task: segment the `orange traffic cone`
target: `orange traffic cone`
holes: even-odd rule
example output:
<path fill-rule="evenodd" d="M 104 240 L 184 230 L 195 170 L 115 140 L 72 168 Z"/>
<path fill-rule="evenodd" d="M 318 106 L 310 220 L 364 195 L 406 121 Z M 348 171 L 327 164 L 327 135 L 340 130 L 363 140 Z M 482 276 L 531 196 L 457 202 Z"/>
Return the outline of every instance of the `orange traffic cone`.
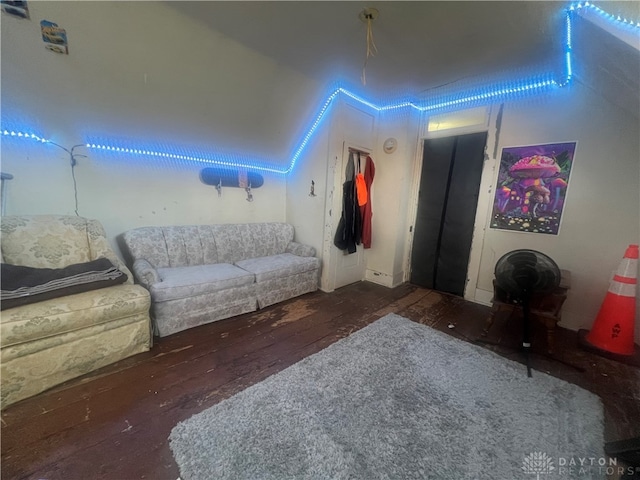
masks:
<path fill-rule="evenodd" d="M 615 354 L 634 355 L 634 334 L 635 312 L 637 272 L 637 265 L 639 254 L 639 245 L 629 245 L 615 275 L 610 283 L 609 289 L 590 332 L 586 337 L 587 342 L 598 348 Z"/>

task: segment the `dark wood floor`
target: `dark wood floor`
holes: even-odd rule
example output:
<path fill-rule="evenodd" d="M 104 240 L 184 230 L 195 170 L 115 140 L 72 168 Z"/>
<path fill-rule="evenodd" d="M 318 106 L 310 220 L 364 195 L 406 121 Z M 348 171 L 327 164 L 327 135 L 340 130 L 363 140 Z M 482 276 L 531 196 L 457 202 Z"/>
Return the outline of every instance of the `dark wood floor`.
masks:
<path fill-rule="evenodd" d="M 158 339 L 151 351 L 128 359 L 9 407 L 2 412 L 1 472 L 3 480 L 14 479 L 178 479 L 179 472 L 170 452 L 167 437 L 175 424 L 310 355 L 391 312 L 431 326 L 467 341 L 475 341 L 480 335 L 490 308 L 407 284 L 390 289 L 362 281 L 329 294 L 316 292 L 259 311 Z M 602 397 L 606 415 L 605 441 L 618 440 L 640 435 L 640 369 L 597 356 L 579 348 L 577 333 L 561 329 L 557 338 L 559 362 L 542 356 L 545 341 L 543 332 L 535 332 L 532 367 L 586 388 Z M 519 351 L 520 331 L 517 319 L 498 318 L 486 339 L 498 345 L 483 345 L 516 361 L 524 361 Z"/>

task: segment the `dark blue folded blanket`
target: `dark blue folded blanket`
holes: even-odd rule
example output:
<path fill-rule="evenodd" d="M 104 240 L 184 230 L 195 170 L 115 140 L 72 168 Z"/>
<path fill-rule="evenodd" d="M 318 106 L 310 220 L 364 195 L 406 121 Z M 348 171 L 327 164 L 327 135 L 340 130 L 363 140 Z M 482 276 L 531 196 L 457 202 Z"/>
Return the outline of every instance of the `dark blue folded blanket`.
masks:
<path fill-rule="evenodd" d="M 127 275 L 115 267 L 111 261 L 105 258 L 100 258 L 93 261 L 71 265 L 59 269 L 37 268 L 1 263 L 0 280 L 1 287 L 0 298 L 0 310 L 2 310 L 45 300 L 102 288 L 127 282 Z"/>

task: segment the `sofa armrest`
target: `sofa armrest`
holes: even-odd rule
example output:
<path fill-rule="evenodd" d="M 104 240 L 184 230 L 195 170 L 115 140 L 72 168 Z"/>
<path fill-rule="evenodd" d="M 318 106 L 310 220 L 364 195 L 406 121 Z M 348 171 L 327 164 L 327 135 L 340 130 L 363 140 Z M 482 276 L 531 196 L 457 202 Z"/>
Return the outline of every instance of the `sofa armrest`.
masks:
<path fill-rule="evenodd" d="M 298 256 L 309 257 L 314 257 L 316 252 L 314 247 L 296 242 L 291 241 L 287 246 L 285 252 L 287 253 L 291 253 Z"/>
<path fill-rule="evenodd" d="M 161 281 L 160 277 L 157 271 L 151 264 L 151 263 L 144 259 L 139 259 L 134 262 L 133 266 L 133 270 L 136 278 L 144 287 L 148 289 L 152 285 Z"/>
<path fill-rule="evenodd" d="M 125 264 L 115 252 L 109 243 L 106 237 L 106 233 L 103 226 L 98 220 L 90 219 L 85 219 L 86 223 L 86 230 L 89 241 L 90 256 L 92 260 L 102 257 L 109 259 L 117 268 L 127 275 L 127 284 L 134 284 L 133 276 Z"/>

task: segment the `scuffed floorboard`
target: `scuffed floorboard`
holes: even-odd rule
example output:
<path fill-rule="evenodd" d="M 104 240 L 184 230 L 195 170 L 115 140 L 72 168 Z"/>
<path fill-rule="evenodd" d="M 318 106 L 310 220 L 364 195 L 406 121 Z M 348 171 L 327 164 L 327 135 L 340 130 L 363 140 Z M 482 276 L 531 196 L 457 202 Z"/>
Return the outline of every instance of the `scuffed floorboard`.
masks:
<path fill-rule="evenodd" d="M 362 281 L 328 294 L 318 291 L 248 314 L 206 325 L 156 340 L 152 351 L 140 354 L 11 406 L 2 412 L 2 479 L 133 479 L 176 480 L 179 474 L 168 446 L 167 437 L 175 424 L 219 402 L 318 351 L 389 313 L 396 313 L 468 341 L 477 340 L 489 313 L 488 307 L 466 302 L 460 298 L 405 284 L 392 289 Z M 559 329 L 558 334 L 559 355 L 565 363 L 556 362 L 541 355 L 533 355 L 533 367 L 575 383 L 600 395 L 605 405 L 605 439 L 618 440 L 640 434 L 640 370 L 605 359 L 579 349 L 575 332 Z M 520 362 L 518 319 L 497 318 L 483 347 Z M 567 365 L 578 365 L 582 371 Z"/>

